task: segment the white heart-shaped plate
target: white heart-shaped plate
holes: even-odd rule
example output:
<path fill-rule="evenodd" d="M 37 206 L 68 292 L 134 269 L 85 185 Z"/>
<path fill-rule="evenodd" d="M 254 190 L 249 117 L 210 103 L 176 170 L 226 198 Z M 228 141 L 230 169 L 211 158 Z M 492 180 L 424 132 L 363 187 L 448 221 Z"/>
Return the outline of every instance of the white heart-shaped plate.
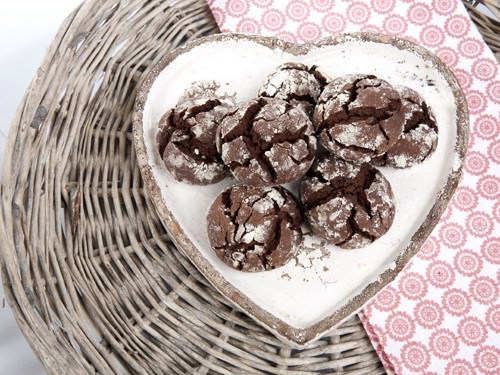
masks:
<path fill-rule="evenodd" d="M 161 218 L 172 239 L 216 288 L 231 301 L 278 335 L 298 344 L 304 344 L 320 336 L 357 311 L 384 286 L 393 279 L 420 247 L 438 221 L 458 182 L 466 148 L 468 132 L 468 114 L 464 95 L 452 73 L 437 57 L 422 47 L 406 40 L 375 34 L 357 33 L 338 35 L 313 44 L 297 45 L 273 38 L 226 34 L 206 37 L 187 44 L 169 54 L 149 74 L 137 97 L 134 119 L 134 136 L 138 160 L 144 179 Z M 155 145 L 155 135 L 160 117 L 175 104 L 186 88 L 198 80 L 216 80 L 229 94 L 236 93 L 239 100 L 255 98 L 260 82 L 280 64 L 294 61 L 316 66 L 332 78 L 351 73 L 372 73 L 392 83 L 409 86 L 421 94 L 434 111 L 439 128 L 439 141 L 435 153 L 422 164 L 406 169 L 381 168 L 393 187 L 396 209 L 394 224 L 386 234 L 367 247 L 355 250 L 344 250 L 323 243 L 313 236 L 307 236 L 302 250 L 295 260 L 276 270 L 257 273 L 247 273 L 234 270 L 222 262 L 210 248 L 206 231 L 206 213 L 211 202 L 225 187 L 237 182 L 229 178 L 217 184 L 206 186 L 195 186 L 175 181 L 165 168 Z"/>

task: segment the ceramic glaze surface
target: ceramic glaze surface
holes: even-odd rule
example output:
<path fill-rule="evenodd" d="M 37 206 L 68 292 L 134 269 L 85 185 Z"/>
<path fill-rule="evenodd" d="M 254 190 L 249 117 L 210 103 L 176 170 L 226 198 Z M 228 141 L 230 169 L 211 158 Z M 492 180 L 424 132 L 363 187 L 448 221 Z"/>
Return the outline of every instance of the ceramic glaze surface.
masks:
<path fill-rule="evenodd" d="M 395 260 L 410 244 L 412 237 L 426 220 L 451 175 L 460 169 L 462 162 L 458 150 L 458 131 L 456 94 L 442 71 L 420 54 L 381 42 L 346 38 L 342 42 L 309 47 L 305 54 L 285 51 L 278 45 L 274 48 L 246 39 L 228 37 L 203 43 L 178 54 L 157 76 L 145 98 L 141 121 L 145 156 L 163 203 L 183 235 L 181 240 L 173 239 L 185 250 L 187 240 L 190 249 L 202 256 L 191 257 L 199 268 L 198 262 L 207 262 L 209 266 L 201 269 L 224 295 L 230 294 L 217 282 L 221 279 L 232 285 L 243 298 L 294 329 L 307 329 L 343 308 L 369 284 L 378 280 L 383 272 L 396 267 Z M 366 247 L 354 250 L 345 250 L 326 244 L 314 235 L 306 235 L 303 247 L 297 257 L 281 268 L 271 271 L 256 273 L 246 273 L 234 270 L 219 260 L 209 245 L 206 230 L 206 212 L 214 197 L 225 187 L 238 182 L 229 178 L 217 184 L 206 186 L 195 186 L 175 181 L 165 168 L 156 149 L 155 136 L 159 119 L 166 111 L 174 106 L 185 89 L 197 80 L 214 80 L 220 82 L 222 91 L 237 94 L 237 100 L 243 101 L 255 97 L 262 82 L 276 67 L 285 62 L 298 62 L 317 66 L 332 79 L 342 75 L 360 73 L 373 74 L 395 85 L 405 85 L 419 92 L 434 111 L 439 129 L 439 141 L 435 153 L 421 164 L 405 169 L 379 168 L 391 184 L 395 196 L 396 213 L 393 225 L 385 235 Z M 287 185 L 296 195 L 297 184 Z M 351 312 L 362 307 L 356 305 Z M 267 325 L 272 325 L 256 316 Z"/>

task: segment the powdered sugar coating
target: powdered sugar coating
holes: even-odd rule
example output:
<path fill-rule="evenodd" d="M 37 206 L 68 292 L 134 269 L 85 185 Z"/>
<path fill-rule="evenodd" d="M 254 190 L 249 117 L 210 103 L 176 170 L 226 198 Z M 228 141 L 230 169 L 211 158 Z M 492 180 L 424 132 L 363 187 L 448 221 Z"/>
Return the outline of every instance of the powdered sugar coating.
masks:
<path fill-rule="evenodd" d="M 353 208 L 353 204 L 345 197 L 335 197 L 321 205 L 311 208 L 306 215 L 313 228 L 315 234 L 323 238 L 327 239 L 333 243 L 341 243 L 347 240 L 351 234 L 351 231 L 348 222 L 351 212 Z"/>
<path fill-rule="evenodd" d="M 301 200 L 304 206 L 305 215 L 314 233 L 334 244 L 347 249 L 363 247 L 372 242 L 384 234 L 392 224 L 395 213 L 392 190 L 389 183 L 381 172 L 367 164 L 355 165 L 329 155 L 323 155 L 314 164 L 301 183 L 300 188 Z"/>
<path fill-rule="evenodd" d="M 219 194 L 210 207 L 207 218 L 207 231 L 210 243 L 219 258 L 233 268 L 244 271 L 251 272 L 270 270 L 281 266 L 288 262 L 296 253 L 301 241 L 302 236 L 300 227 L 301 223 L 300 207 L 290 192 L 281 187 L 255 187 L 243 185 L 230 187 Z"/>
<path fill-rule="evenodd" d="M 313 108 L 325 85 L 327 80 L 323 74 L 319 72 L 316 66 L 309 67 L 303 64 L 297 63 L 286 63 L 279 66 L 274 72 L 269 75 L 261 86 L 258 93 L 259 96 L 276 98 L 285 100 L 295 104 L 300 104 L 307 112 Z"/>
<path fill-rule="evenodd" d="M 223 160 L 237 179 L 242 182 L 258 186 L 268 186 L 292 182 L 300 178 L 311 165 L 314 159 L 316 148 L 316 140 L 312 124 L 307 115 L 301 108 L 292 105 L 284 100 L 271 98 L 260 98 L 251 100 L 236 107 L 227 114 L 222 121 L 217 136 L 217 146 Z"/>
<path fill-rule="evenodd" d="M 400 111 L 401 103 L 398 92 L 387 82 L 374 76 L 357 74 L 341 76 L 327 85 L 318 100 L 313 117 L 314 125 L 319 135 L 319 141 L 327 149 L 343 159 L 356 163 L 370 162 L 374 158 L 383 154 L 396 143 L 403 129 L 404 116 Z"/>
<path fill-rule="evenodd" d="M 437 146 L 438 138 L 438 129 L 434 115 L 431 109 L 423 99 L 416 91 L 404 86 L 397 86 L 396 88 L 400 94 L 402 102 L 402 111 L 405 116 L 404 130 L 397 143 L 387 151 L 387 153 L 379 160 L 375 162 L 379 165 L 386 165 L 398 168 L 406 168 L 422 162 L 432 155 Z"/>
<path fill-rule="evenodd" d="M 220 85 L 214 81 L 200 81 L 195 83 L 185 91 L 175 107 L 163 115 L 158 125 L 157 142 L 158 148 L 167 169 L 177 180 L 195 184 L 205 185 L 219 181 L 227 175 L 227 170 L 223 164 L 217 152 L 215 145 L 216 130 L 222 118 L 230 106 L 234 105 L 234 96 L 229 96 L 220 92 Z"/>
<path fill-rule="evenodd" d="M 189 87 L 185 90 L 183 94 L 178 101 L 178 105 L 182 106 L 183 103 L 187 103 L 189 108 L 191 101 L 199 99 L 216 98 L 228 104 L 234 104 L 236 99 L 236 94 L 234 93 L 230 95 L 226 92 L 222 91 L 220 83 L 213 80 L 202 80 L 195 82 Z"/>

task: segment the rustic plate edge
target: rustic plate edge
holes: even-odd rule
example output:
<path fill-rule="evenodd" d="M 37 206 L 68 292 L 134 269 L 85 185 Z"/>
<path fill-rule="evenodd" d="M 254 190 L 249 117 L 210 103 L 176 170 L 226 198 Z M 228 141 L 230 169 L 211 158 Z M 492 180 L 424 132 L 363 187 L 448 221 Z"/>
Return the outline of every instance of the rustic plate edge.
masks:
<path fill-rule="evenodd" d="M 357 312 L 384 287 L 393 280 L 416 253 L 436 225 L 458 185 L 467 149 L 469 126 L 469 119 L 466 99 L 457 79 L 448 67 L 435 55 L 423 47 L 405 39 L 379 34 L 361 32 L 355 33 L 341 34 L 323 39 L 315 43 L 299 45 L 272 37 L 268 37 L 229 33 L 207 36 L 188 43 L 176 49 L 162 59 L 146 76 L 136 98 L 133 116 L 133 125 L 134 143 L 139 167 L 146 185 L 157 208 L 159 215 L 171 237 L 179 249 L 183 251 L 194 264 L 223 295 L 254 318 L 258 322 L 291 344 L 303 346 L 325 334 Z M 202 44 L 235 39 L 252 41 L 272 49 L 278 48 L 295 55 L 303 55 L 313 48 L 351 41 L 363 41 L 390 44 L 400 49 L 411 51 L 428 60 L 442 75 L 448 83 L 453 93 L 457 110 L 456 126 L 457 132 L 455 151 L 458 158 L 444 185 L 438 193 L 438 197 L 423 223 L 412 237 L 409 245 L 403 249 L 394 262 L 394 267 L 386 270 L 374 281 L 366 286 L 362 291 L 334 313 L 307 328 L 295 328 L 256 305 L 222 277 L 203 257 L 179 226 L 166 206 L 149 164 L 145 145 L 142 120 L 144 108 L 148 94 L 156 78 L 162 70 L 179 56 Z"/>

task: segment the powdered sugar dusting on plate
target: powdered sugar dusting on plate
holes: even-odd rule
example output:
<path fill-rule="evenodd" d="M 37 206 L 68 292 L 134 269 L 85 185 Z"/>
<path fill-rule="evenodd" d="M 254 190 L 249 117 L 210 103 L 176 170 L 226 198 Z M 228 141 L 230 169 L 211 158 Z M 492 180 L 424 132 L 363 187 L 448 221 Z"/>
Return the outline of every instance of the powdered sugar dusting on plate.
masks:
<path fill-rule="evenodd" d="M 369 283 L 377 279 L 380 271 L 388 268 L 426 217 L 437 193 L 444 183 L 450 170 L 459 168 L 460 162 L 455 151 L 456 139 L 455 115 L 456 107 L 453 94 L 443 76 L 427 61 L 410 52 L 379 43 L 347 40 L 340 45 L 312 48 L 308 55 L 298 56 L 251 42 L 227 40 L 198 46 L 175 60 L 158 77 L 149 94 L 144 113 L 144 130 L 148 155 L 153 173 L 162 191 L 162 197 L 178 223 L 211 266 L 241 293 L 267 311 L 294 327 L 307 327 L 329 315 L 348 301 Z M 205 212 L 213 197 L 224 187 L 234 183 L 231 179 L 208 187 L 193 187 L 178 183 L 168 176 L 153 151 L 154 126 L 165 111 L 173 106 L 182 93 L 193 81 L 206 79 L 221 82 L 225 90 L 238 93 L 238 100 L 248 100 L 255 96 L 259 85 L 277 66 L 286 61 L 294 61 L 319 66 L 333 78 L 350 73 L 372 73 L 392 83 L 408 86 L 418 91 L 433 108 L 440 128 L 439 142 L 434 155 L 423 163 L 412 168 L 400 170 L 382 168 L 393 188 L 398 210 L 392 227 L 384 236 L 365 248 L 347 251 L 323 244 L 307 235 L 303 251 L 298 257 L 300 265 L 308 266 L 311 259 L 315 272 L 310 272 L 292 261 L 281 269 L 257 275 L 248 275 L 231 269 L 220 262 L 207 245 L 206 233 L 199 228 L 204 228 Z M 393 62 L 402 61 L 399 65 L 387 63 L 387 55 Z M 434 82 L 433 86 L 426 85 L 429 78 Z M 305 251 L 309 244 L 316 250 Z M 317 296 L 311 304 L 311 295 Z M 413 181 L 419 181 L 418 187 Z"/>

